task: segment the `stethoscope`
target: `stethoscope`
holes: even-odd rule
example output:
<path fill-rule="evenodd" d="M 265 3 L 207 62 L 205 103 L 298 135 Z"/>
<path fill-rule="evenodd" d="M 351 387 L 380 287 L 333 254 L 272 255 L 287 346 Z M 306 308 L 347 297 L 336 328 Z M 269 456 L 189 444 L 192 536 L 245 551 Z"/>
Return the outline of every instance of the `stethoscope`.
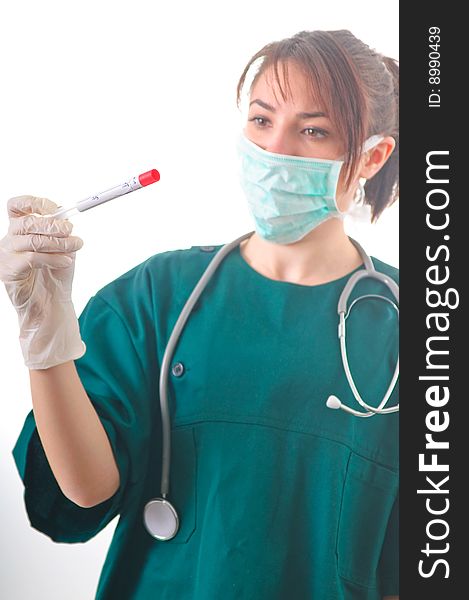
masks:
<path fill-rule="evenodd" d="M 171 427 L 167 394 L 169 368 L 173 353 L 185 324 L 194 306 L 214 273 L 224 258 L 245 239 L 255 233 L 251 231 L 222 247 L 211 261 L 186 302 L 176 322 L 165 350 L 161 366 L 159 384 L 162 424 L 162 460 L 161 497 L 150 499 L 144 507 L 143 516 L 144 524 L 147 530 L 154 538 L 164 541 L 172 539 L 177 533 L 179 526 L 179 518 L 176 510 L 167 498 L 169 489 L 171 438 L 170 439 Z M 346 346 L 346 321 L 352 308 L 357 302 L 366 298 L 379 298 L 391 304 L 399 317 L 399 309 L 395 302 L 384 296 L 375 294 L 368 294 L 355 299 L 347 311 L 347 301 L 356 284 L 364 278 L 371 277 L 383 282 L 391 291 L 398 304 L 399 301 L 399 289 L 397 284 L 388 276 L 375 270 L 370 258 L 358 242 L 349 238 L 359 251 L 365 268 L 352 274 L 342 292 L 338 304 L 339 324 L 338 329 L 343 367 L 349 384 L 355 398 L 364 411 L 356 410 L 345 405 L 335 395 L 330 395 L 326 403 L 327 407 L 334 409 L 341 409 L 357 417 L 369 417 L 378 414 L 389 414 L 399 410 L 399 404 L 384 409 L 392 393 L 399 375 L 399 358 L 397 358 L 395 371 L 386 393 L 378 407 L 373 407 L 364 402 L 356 387 L 349 367 Z"/>

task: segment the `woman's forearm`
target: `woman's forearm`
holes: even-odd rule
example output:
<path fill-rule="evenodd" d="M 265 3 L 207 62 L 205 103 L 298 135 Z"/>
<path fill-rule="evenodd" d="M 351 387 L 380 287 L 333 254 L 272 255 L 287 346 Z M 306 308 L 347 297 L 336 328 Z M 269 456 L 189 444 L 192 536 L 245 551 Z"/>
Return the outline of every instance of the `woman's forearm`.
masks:
<path fill-rule="evenodd" d="M 120 481 L 118 469 L 107 435 L 91 402 L 82 384 L 73 361 L 68 362 L 46 369 L 29 371 L 34 416 L 39 434 L 48 462 L 60 488 L 66 497 L 81 507 L 91 507 L 111 497 L 119 487 Z"/>

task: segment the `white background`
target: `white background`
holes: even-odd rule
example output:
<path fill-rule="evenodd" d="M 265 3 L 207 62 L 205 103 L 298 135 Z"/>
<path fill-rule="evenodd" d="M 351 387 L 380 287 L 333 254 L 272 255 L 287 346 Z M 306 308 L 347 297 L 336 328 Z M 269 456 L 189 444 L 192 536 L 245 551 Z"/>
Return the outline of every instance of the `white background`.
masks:
<path fill-rule="evenodd" d="M 249 58 L 266 43 L 309 29 L 348 29 L 376 50 L 398 59 L 398 0 L 392 0 L 381 6 L 372 0 L 322 2 L 257 0 L 228 2 L 203 0 L 166 3 L 137 0 L 83 0 L 73 3 L 56 0 L 18 0 L 0 5 L 1 34 L 0 43 L 2 93 L 0 97 L 0 143 L 2 188 L 0 194 L 0 238 L 7 234 L 6 202 L 10 197 L 25 194 L 47 197 L 64 206 L 121 182 L 128 177 L 156 167 L 162 173 L 159 183 L 72 218 L 75 234 L 84 239 L 84 247 L 77 254 L 73 298 L 78 315 L 97 289 L 156 253 L 201 244 L 223 244 L 254 228 L 237 180 L 235 142 L 242 124 L 235 100 L 236 84 Z M 11 452 L 31 404 L 28 373 L 20 353 L 16 315 L 2 284 L 0 290 L 0 397 L 1 407 L 0 430 L 0 597 L 10 600 L 91 600 L 117 519 L 87 544 L 54 544 L 49 538 L 30 527 L 23 503 L 23 488 Z M 347 222 L 348 231 L 363 244 L 368 253 L 398 267 L 398 202 L 374 226 Z"/>

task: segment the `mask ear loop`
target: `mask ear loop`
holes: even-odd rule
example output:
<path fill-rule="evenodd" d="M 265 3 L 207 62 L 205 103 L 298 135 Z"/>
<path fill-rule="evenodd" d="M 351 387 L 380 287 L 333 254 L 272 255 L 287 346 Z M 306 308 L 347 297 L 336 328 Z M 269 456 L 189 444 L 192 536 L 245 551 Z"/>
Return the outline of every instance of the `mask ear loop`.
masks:
<path fill-rule="evenodd" d="M 369 207 L 365 203 L 366 192 L 365 191 L 366 178 L 359 178 L 358 185 L 353 200 L 353 205 L 350 210 L 350 215 L 360 221 L 368 221 L 369 217 Z M 384 138 L 381 134 L 377 134 L 369 137 L 362 145 L 362 153 L 365 153 L 376 146 Z"/>
<path fill-rule="evenodd" d="M 374 147 L 384 139 L 384 136 L 379 134 L 375 134 L 377 135 L 370 136 L 363 144 L 362 149 L 362 153 L 366 152 Z"/>

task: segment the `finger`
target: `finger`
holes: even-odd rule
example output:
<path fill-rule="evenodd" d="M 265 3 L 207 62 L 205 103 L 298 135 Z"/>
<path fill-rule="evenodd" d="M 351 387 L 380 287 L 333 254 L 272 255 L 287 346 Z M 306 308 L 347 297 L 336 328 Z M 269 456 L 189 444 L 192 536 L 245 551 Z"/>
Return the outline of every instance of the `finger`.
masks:
<path fill-rule="evenodd" d="M 37 197 L 30 195 L 23 195 L 15 197 L 9 199 L 7 205 L 8 216 L 12 218 L 22 216 L 27 214 L 36 213 L 44 215 L 56 212 L 59 207 L 57 204 L 47 198 Z"/>
<path fill-rule="evenodd" d="M 10 241 L 11 247 L 14 251 L 19 252 L 32 251 L 46 253 L 62 253 L 75 252 L 83 247 L 83 240 L 77 236 L 61 237 L 57 237 L 34 234 L 16 235 L 11 237 Z"/>
<path fill-rule="evenodd" d="M 30 234 L 37 234 L 49 236 L 68 237 L 72 231 L 73 225 L 70 221 L 57 218 L 29 215 L 9 220 L 10 224 L 8 232 L 11 236 Z"/>

